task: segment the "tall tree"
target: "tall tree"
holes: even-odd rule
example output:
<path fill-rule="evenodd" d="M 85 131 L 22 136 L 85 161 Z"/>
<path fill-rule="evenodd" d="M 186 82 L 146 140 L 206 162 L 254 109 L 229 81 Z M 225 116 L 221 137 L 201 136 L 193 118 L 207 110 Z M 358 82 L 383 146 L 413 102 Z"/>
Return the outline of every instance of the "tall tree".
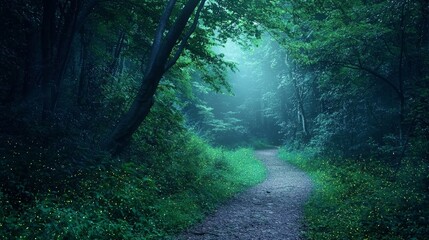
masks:
<path fill-rule="evenodd" d="M 43 104 L 43 118 L 46 118 L 55 108 L 60 94 L 60 90 L 70 53 L 71 47 L 76 35 L 83 25 L 94 7 L 99 2 L 96 0 L 91 0 L 87 1 L 81 0 L 44 0 L 41 27 L 42 70 L 42 81 L 41 81 Z"/>
<path fill-rule="evenodd" d="M 103 147 L 110 152 L 115 153 L 123 148 L 148 114 L 154 102 L 153 98 L 160 81 L 165 72 L 169 70 L 177 61 L 184 49 L 190 36 L 195 30 L 197 26 L 201 11 L 205 5 L 205 0 L 189 0 L 180 11 L 173 25 L 167 29 L 173 10 L 176 4 L 176 0 L 170 0 L 167 4 L 162 14 L 154 37 L 149 60 L 146 66 L 145 76 L 143 78 L 137 95 L 128 111 L 123 115 L 112 132 L 104 142 Z M 197 9 L 191 26 L 187 29 L 185 29 L 193 14 L 196 8 Z M 176 47 L 175 53 L 171 57 L 172 51 Z"/>
<path fill-rule="evenodd" d="M 410 107 L 409 102 L 413 94 L 413 84 L 423 78 L 416 76 L 422 72 L 424 61 L 420 59 L 425 55 L 420 43 L 427 34 L 427 2 L 423 1 L 412 2 L 407 0 L 397 1 L 378 1 L 374 2 L 362 1 L 305 1 L 291 1 L 287 8 L 289 24 L 285 46 L 294 60 L 299 64 L 305 66 L 311 66 L 321 72 L 319 79 L 328 79 L 333 85 L 350 87 L 347 91 L 353 96 L 357 96 L 356 92 L 365 85 L 369 89 L 379 93 L 372 96 L 372 105 L 380 101 L 384 104 L 383 111 L 393 117 L 385 118 L 386 122 L 385 126 L 392 124 L 396 127 L 394 131 L 398 145 L 403 145 L 406 141 L 410 126 L 407 122 L 407 117 Z M 347 113 L 348 100 L 338 98 L 339 102 L 336 107 L 341 112 Z M 390 129 L 381 135 L 392 134 Z M 332 101 L 336 97 L 323 100 Z"/>

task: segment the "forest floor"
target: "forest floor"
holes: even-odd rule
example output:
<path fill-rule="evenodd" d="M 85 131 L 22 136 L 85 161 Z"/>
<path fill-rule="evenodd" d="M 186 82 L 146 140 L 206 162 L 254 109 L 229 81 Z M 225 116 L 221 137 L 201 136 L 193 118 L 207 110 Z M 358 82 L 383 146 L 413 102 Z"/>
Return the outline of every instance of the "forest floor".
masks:
<path fill-rule="evenodd" d="M 251 188 L 232 199 L 207 218 L 201 223 L 191 228 L 177 238 L 179 239 L 254 239 L 269 240 L 302 239 L 302 234 L 305 229 L 303 219 L 303 206 L 312 188 L 312 183 L 309 177 L 303 172 L 278 158 L 278 150 L 261 150 L 256 152 L 257 157 L 263 161 L 267 168 L 267 178 L 263 183 Z"/>

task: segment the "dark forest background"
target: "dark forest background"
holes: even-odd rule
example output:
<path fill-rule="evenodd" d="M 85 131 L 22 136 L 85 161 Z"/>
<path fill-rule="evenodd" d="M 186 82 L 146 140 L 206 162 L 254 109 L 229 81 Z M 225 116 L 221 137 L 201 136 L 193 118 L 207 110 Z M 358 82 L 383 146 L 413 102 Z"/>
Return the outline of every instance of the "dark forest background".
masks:
<path fill-rule="evenodd" d="M 87 239 L 152 239 L 174 234 L 199 220 L 221 202 L 244 188 L 261 181 L 264 175 L 263 166 L 253 157 L 250 149 L 280 147 L 282 156 L 315 175 L 316 182 L 329 188 L 316 190 L 306 213 L 310 226 L 306 237 L 314 239 L 364 238 L 375 239 L 422 239 L 429 233 L 429 1 L 425 0 L 269 1 L 189 0 L 185 1 L 133 0 L 117 1 L 99 0 L 2 1 L 0 5 L 0 204 L 0 238 Z"/>

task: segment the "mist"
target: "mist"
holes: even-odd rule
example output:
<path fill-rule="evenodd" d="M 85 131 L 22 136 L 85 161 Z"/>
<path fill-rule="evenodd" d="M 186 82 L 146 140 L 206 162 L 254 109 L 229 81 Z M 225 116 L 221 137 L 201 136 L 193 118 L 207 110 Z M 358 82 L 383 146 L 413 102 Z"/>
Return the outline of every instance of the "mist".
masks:
<path fill-rule="evenodd" d="M 244 45 L 229 41 L 221 47 L 217 47 L 213 50 L 218 54 L 224 55 L 224 60 L 235 63 L 235 69 L 226 72 L 226 78 L 231 87 L 231 91 L 215 92 L 210 92 L 200 95 L 201 103 L 205 108 L 200 105 L 199 113 L 206 116 L 201 122 L 192 122 L 203 130 L 214 143 L 228 147 L 251 146 L 255 144 L 278 145 L 282 143 L 283 139 L 281 129 L 282 119 L 277 113 L 281 105 L 277 90 L 278 86 L 286 72 L 282 67 L 286 55 L 279 45 L 267 35 L 263 39 Z"/>

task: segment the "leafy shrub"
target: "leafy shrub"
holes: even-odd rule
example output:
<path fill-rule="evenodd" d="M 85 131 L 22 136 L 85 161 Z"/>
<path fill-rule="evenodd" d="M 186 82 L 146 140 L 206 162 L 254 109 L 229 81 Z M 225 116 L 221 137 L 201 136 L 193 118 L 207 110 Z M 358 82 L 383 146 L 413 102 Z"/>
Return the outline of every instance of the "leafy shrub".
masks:
<path fill-rule="evenodd" d="M 428 163 L 405 161 L 401 168 L 397 170 L 377 162 L 370 164 L 349 160 L 329 160 L 321 158 L 309 157 L 300 153 L 288 152 L 283 149 L 280 153 L 281 157 L 308 172 L 316 183 L 315 191 L 306 205 L 305 214 L 308 225 L 306 236 L 310 239 L 424 239 L 429 233 L 428 225 L 429 203 L 428 191 L 424 184 L 424 179 L 428 177 L 429 169 Z"/>
<path fill-rule="evenodd" d="M 1 215 L 2 214 L 0 235 L 2 239 L 146 239 L 158 239 L 178 232 L 203 218 L 204 214 L 212 210 L 221 202 L 247 187 L 257 183 L 264 178 L 265 172 L 262 163 L 253 156 L 253 151 L 249 149 L 230 151 L 212 148 L 201 139 L 189 133 L 179 132 L 166 139 L 171 145 L 159 143 L 157 149 L 167 148 L 165 153 L 155 150 L 146 152 L 155 154 L 148 157 L 144 156 L 142 150 L 135 147 L 126 157 L 131 159 L 103 157 L 104 164 L 92 168 L 87 172 L 78 174 L 79 182 L 72 186 L 66 184 L 61 191 L 45 191 L 32 193 L 33 200 L 12 206 L 13 196 L 0 191 Z M 147 150 L 150 146 L 140 146 Z"/>

